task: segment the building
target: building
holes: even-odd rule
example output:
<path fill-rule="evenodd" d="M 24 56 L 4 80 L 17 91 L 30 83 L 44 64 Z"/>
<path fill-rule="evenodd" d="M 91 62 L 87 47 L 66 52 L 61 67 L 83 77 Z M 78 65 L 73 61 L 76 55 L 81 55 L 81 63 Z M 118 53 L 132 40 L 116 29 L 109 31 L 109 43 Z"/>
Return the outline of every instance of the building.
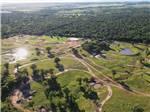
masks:
<path fill-rule="evenodd" d="M 77 42 L 81 39 L 72 37 L 70 38 L 68 38 L 68 42 Z"/>

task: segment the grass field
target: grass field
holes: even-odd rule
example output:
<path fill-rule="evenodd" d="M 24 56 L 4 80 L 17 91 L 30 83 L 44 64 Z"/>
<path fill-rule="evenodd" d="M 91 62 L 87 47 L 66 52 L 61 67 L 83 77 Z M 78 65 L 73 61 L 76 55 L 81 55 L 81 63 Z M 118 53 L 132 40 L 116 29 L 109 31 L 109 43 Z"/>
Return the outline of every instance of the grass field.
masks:
<path fill-rule="evenodd" d="M 144 110 L 144 112 L 149 112 L 150 108 L 149 106 L 150 104 L 150 99 L 146 97 L 143 96 L 133 95 L 129 93 L 118 89 L 114 87 L 113 88 L 113 95 L 111 99 L 104 105 L 103 112 L 130 112 L 134 111 L 132 110 L 134 107 L 135 106 L 139 106 L 143 108 Z"/>
<path fill-rule="evenodd" d="M 84 97 L 79 94 L 83 94 L 79 92 L 78 88 L 79 88 L 77 83 L 76 80 L 78 78 L 85 78 L 85 77 L 89 78 L 90 76 L 91 75 L 85 72 L 79 71 L 69 71 L 69 72 L 62 74 L 59 76 L 58 77 L 58 81 L 61 85 L 63 87 L 67 86 L 71 91 L 72 94 L 76 94 L 79 98 L 78 97 L 77 102 L 81 110 L 83 109 L 87 112 L 91 112 L 94 111 L 95 106 L 94 105 L 91 100 L 84 98 L 86 97 Z"/>
<path fill-rule="evenodd" d="M 116 43 L 111 44 L 111 48 L 114 50 L 110 50 L 104 53 L 106 58 L 100 57 L 97 58 L 97 57 L 92 56 L 88 53 L 82 49 L 79 49 L 80 53 L 86 55 L 85 59 L 86 59 L 88 63 L 89 63 L 102 73 L 102 74 L 110 77 L 113 78 L 118 81 L 123 81 L 130 87 L 138 90 L 142 92 L 146 92 L 149 93 L 150 89 L 150 82 L 149 80 L 150 76 L 145 72 L 149 73 L 150 71 L 147 67 L 143 67 L 143 66 L 140 62 L 140 57 L 146 56 L 145 55 L 145 49 L 148 49 L 148 46 L 137 44 L 133 45 L 129 43 L 118 42 Z M 121 50 L 119 49 L 123 49 L 125 48 L 130 48 L 136 55 L 136 53 L 140 53 L 140 55 L 130 56 L 121 54 L 119 51 Z M 113 76 L 112 71 L 114 71 L 116 72 L 115 76 Z M 101 77 L 101 74 L 99 74 L 95 72 L 97 75 L 97 76 Z M 141 77 L 142 75 L 143 77 L 143 78 Z M 141 50 L 142 49 L 144 50 Z"/>
<path fill-rule="evenodd" d="M 95 112 L 96 106 L 93 101 L 89 99 L 84 97 L 84 93 L 79 90 L 80 87 L 77 81 L 78 78 L 91 78 L 91 75 L 95 75 L 102 79 L 106 76 L 111 78 L 117 82 L 121 81 L 128 85 L 132 89 L 146 93 L 150 93 L 150 74 L 149 76 L 150 71 L 148 67 L 144 66 L 139 60 L 143 58 L 148 58 L 146 49 L 150 51 L 149 47 L 143 44 L 133 44 L 121 42 L 115 42 L 110 44 L 111 50 L 104 52 L 104 57 L 100 56 L 99 57 L 93 56 L 84 50 L 80 47 L 76 48 L 83 57 L 83 59 L 76 60 L 72 55 L 71 48 L 76 46 L 68 46 L 66 37 L 56 37 L 51 38 L 47 36 L 25 36 L 25 38 L 18 39 L 18 37 L 9 38 L 8 40 L 3 40 L 2 42 L 3 46 L 2 50 L 4 53 L 10 51 L 8 50 L 22 47 L 26 47 L 29 53 L 27 59 L 21 60 L 16 62 L 21 64 L 21 70 L 27 67 L 30 77 L 32 74 L 31 64 L 36 64 L 38 69 L 42 69 L 47 70 L 51 68 L 54 69 L 54 74 L 61 73 L 57 77 L 57 82 L 61 84 L 62 89 L 66 87 L 70 89 L 70 94 L 72 94 L 76 97 L 76 101 L 79 106 L 80 110 L 85 110 L 85 112 Z M 109 101 L 105 103 L 102 112 L 132 112 L 134 107 L 138 105 L 144 109 L 144 112 L 149 112 L 150 108 L 150 101 L 148 97 L 138 95 L 134 95 L 127 92 L 114 87 L 112 86 L 113 94 Z M 43 84 L 31 80 L 31 89 L 37 91 L 30 102 L 25 102 L 23 106 L 30 109 L 34 108 L 38 108 L 41 106 L 50 105 L 51 102 L 46 97 Z M 105 85 L 97 89 L 91 88 L 98 94 L 99 102 L 103 101 L 107 97 L 108 91 Z M 56 68 L 56 64 L 53 60 L 57 57 L 59 57 L 61 61 L 59 63 L 63 65 L 65 72 L 61 72 Z M 130 49 L 135 55 L 124 55 L 120 53 L 121 50 L 126 48 Z M 56 56 L 53 58 L 48 58 L 47 55 L 46 47 L 51 47 L 52 52 Z M 13 73 L 16 63 L 10 63 L 9 68 L 10 75 L 14 77 L 14 73 Z M 40 48 L 44 53 L 38 56 L 36 54 L 35 48 Z M 59 98 L 57 96 L 54 102 L 64 102 L 65 98 Z M 88 69 L 92 70 L 93 74 L 89 74 Z M 84 65 L 82 62 L 88 63 L 88 67 Z M 0 67 L 3 71 L 3 62 Z M 116 71 L 114 75 L 112 71 Z M 14 42 L 15 44 L 12 43 L 12 39 Z M 83 42 L 79 42 L 80 45 Z"/>
<path fill-rule="evenodd" d="M 62 74 L 58 76 L 57 80 L 61 85 L 61 87 L 67 87 L 71 90 L 72 94 L 76 94 L 78 90 L 77 87 L 78 89 L 78 83 L 77 85 L 76 79 L 80 77 L 81 78 L 85 78 L 85 77 L 89 78 L 90 76 L 91 75 L 87 73 L 82 71 L 69 71 L 65 73 L 62 73 Z M 32 100 L 33 104 L 33 107 L 39 107 L 43 105 L 47 105 L 51 103 L 49 101 L 46 97 L 44 93 L 44 88 L 42 84 L 36 82 L 32 82 L 31 85 L 31 87 L 32 89 L 37 91 L 37 93 L 33 96 Z M 79 97 L 76 102 L 77 102 L 80 108 L 81 109 L 87 110 L 85 111 L 87 112 L 92 112 L 94 110 L 95 106 L 92 101 L 89 100 L 80 95 L 79 96 Z M 29 104 L 26 104 L 27 107 L 29 107 Z M 101 92 L 103 93 L 102 90 Z M 103 90 L 104 92 L 104 89 Z"/>
<path fill-rule="evenodd" d="M 64 69 L 75 69 L 86 70 L 86 69 L 81 63 L 77 61 L 72 58 L 60 58 L 61 62 L 60 60 L 60 65 L 61 63 L 64 67 Z M 36 64 L 38 69 L 46 69 L 44 70 L 49 69 L 51 68 L 54 69 L 54 74 L 59 72 L 57 68 L 55 66 L 57 65 L 54 63 L 54 59 L 46 59 L 48 60 L 38 61 Z M 32 69 L 30 68 L 31 64 L 30 66 L 24 67 L 21 69 L 27 68 L 27 69 L 29 72 L 29 74 L 32 74 Z"/>

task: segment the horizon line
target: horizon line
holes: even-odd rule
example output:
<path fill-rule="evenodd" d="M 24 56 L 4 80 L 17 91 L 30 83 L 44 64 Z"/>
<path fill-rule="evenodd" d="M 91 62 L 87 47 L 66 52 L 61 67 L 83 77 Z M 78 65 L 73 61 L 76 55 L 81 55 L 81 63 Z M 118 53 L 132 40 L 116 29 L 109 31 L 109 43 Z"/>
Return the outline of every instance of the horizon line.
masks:
<path fill-rule="evenodd" d="M 0 2 L 0 4 L 15 4 L 28 3 L 135 3 L 146 2 L 150 2 L 149 0 L 146 0 L 142 1 L 144 0 L 138 1 L 132 1 L 129 0 L 125 1 L 86 1 L 88 2 L 84 1 L 4 1 Z"/>

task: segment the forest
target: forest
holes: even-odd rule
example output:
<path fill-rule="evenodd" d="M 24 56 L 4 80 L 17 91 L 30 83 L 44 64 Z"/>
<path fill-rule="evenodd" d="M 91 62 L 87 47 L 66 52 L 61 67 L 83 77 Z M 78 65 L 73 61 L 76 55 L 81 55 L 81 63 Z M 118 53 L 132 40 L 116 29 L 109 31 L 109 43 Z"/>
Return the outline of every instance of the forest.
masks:
<path fill-rule="evenodd" d="M 112 6 L 89 6 L 89 8 L 87 3 L 86 6 L 88 7 L 82 7 L 86 4 L 75 4 L 77 5 L 69 4 L 60 4 L 57 6 L 53 6 L 45 8 L 40 10 L 34 11 L 19 11 L 15 10 L 14 12 L 12 9 L 11 13 L 2 13 L 2 38 L 7 38 L 16 35 L 22 35 L 20 34 L 29 35 L 36 35 L 41 36 L 39 35 L 58 36 L 74 37 L 87 38 L 94 38 L 106 40 L 110 40 L 129 41 L 149 43 L 150 41 L 150 11 L 148 7 L 141 6 L 140 7 L 138 3 L 136 7 L 131 6 L 131 4 L 127 4 Z"/>

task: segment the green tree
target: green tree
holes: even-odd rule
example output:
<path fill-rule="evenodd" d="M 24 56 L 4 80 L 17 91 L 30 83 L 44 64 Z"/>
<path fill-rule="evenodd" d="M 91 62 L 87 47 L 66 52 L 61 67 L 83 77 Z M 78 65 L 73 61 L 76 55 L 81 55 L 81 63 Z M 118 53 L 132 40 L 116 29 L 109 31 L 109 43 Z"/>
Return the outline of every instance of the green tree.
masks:
<path fill-rule="evenodd" d="M 22 65 L 18 63 L 15 65 L 15 68 L 20 69 L 18 68 Z"/>
<path fill-rule="evenodd" d="M 144 112 L 144 109 L 143 108 L 139 106 L 136 106 L 133 108 L 133 112 Z"/>
<path fill-rule="evenodd" d="M 51 74 L 51 77 L 54 77 L 54 70 L 55 69 L 51 68 L 47 71 Z"/>
<path fill-rule="evenodd" d="M 36 64 L 32 64 L 30 68 L 33 70 L 35 70 L 37 68 Z"/>
<path fill-rule="evenodd" d="M 51 54 L 51 47 L 46 47 L 46 50 L 48 54 Z"/>
<path fill-rule="evenodd" d="M 54 60 L 54 61 L 57 65 L 60 61 L 60 58 L 56 57 Z"/>
<path fill-rule="evenodd" d="M 7 77 L 9 74 L 9 63 L 5 63 L 4 66 L 3 72 L 3 76 L 1 77 Z"/>
<path fill-rule="evenodd" d="M 113 79 L 115 79 L 116 71 L 117 70 L 112 70 Z"/>
<path fill-rule="evenodd" d="M 40 54 L 40 49 L 39 48 L 35 48 L 36 54 L 38 57 Z"/>

